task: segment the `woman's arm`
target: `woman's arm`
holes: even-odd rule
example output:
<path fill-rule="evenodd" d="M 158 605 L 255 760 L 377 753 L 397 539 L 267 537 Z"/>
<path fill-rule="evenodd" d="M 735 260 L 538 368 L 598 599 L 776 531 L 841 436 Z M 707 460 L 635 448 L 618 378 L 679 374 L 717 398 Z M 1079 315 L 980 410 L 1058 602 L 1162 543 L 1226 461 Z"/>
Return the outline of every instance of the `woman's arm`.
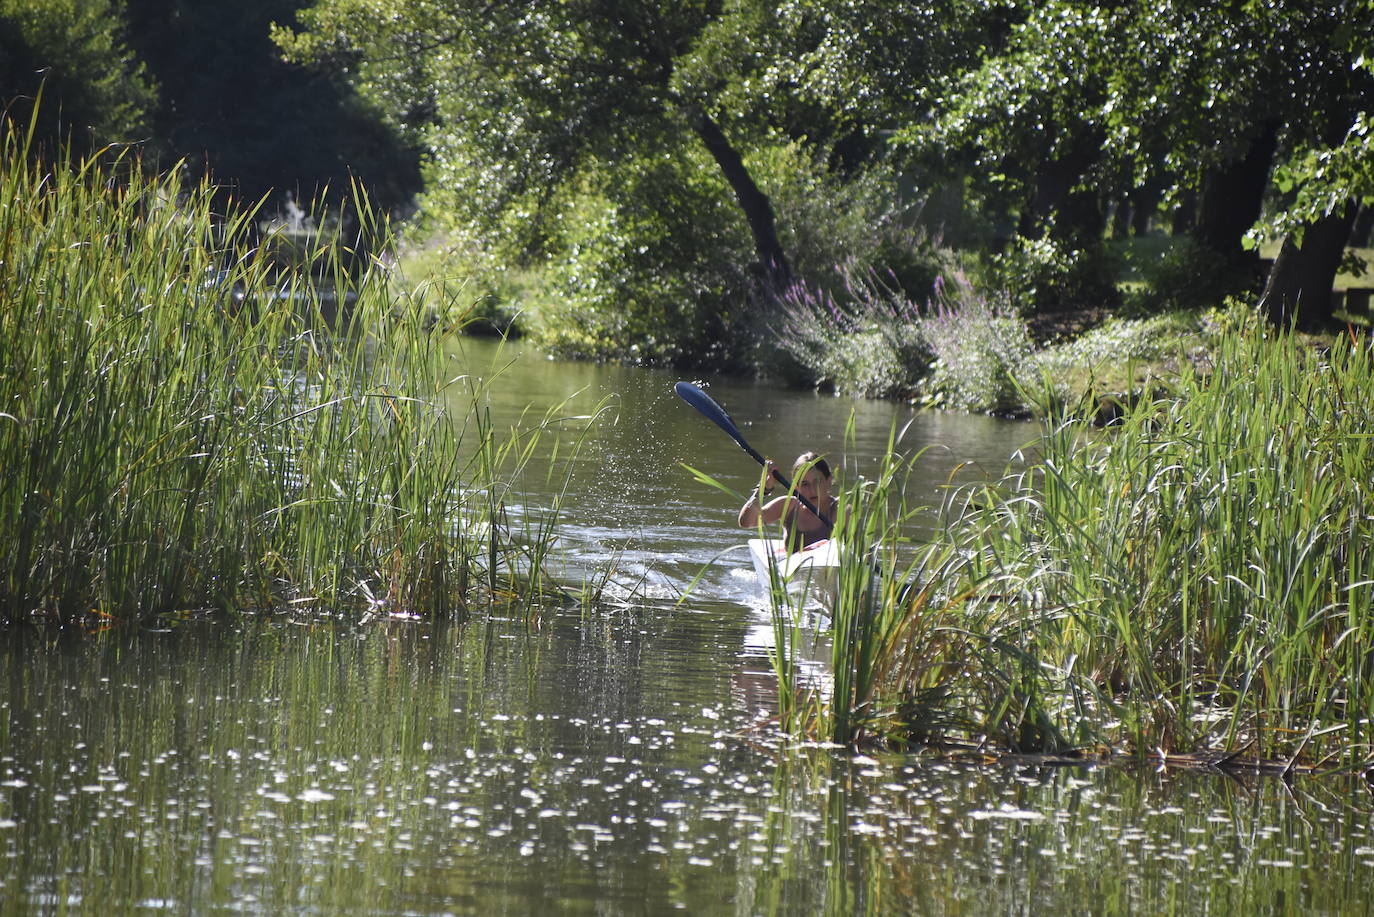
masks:
<path fill-rule="evenodd" d="M 764 504 L 756 490 L 741 508 L 738 519 L 738 523 L 741 528 L 753 528 L 757 527 L 761 519 L 764 524 L 773 524 L 780 520 L 784 514 L 791 498 L 785 495 L 777 497 Z"/>
<path fill-rule="evenodd" d="M 759 488 L 756 487 L 741 509 L 738 518 L 738 523 L 741 528 L 753 528 L 758 526 L 761 517 L 764 524 L 776 523 L 782 516 L 789 499 L 785 495 L 769 501 L 770 493 L 776 485 L 776 467 L 770 459 L 765 467 L 762 485 L 764 489 L 761 497 Z"/>

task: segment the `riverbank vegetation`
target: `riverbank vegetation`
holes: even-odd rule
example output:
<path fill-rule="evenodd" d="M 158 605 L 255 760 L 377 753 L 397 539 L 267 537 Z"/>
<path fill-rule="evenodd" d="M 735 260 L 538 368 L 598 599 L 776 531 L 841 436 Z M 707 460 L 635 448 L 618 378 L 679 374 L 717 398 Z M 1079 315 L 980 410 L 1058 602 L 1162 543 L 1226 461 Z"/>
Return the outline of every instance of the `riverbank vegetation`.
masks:
<path fill-rule="evenodd" d="M 1146 316 L 1181 308 L 1218 308 L 1231 296 L 1258 303 L 1274 326 L 1328 332 L 1335 307 L 1331 294 L 1347 243 L 1363 244 L 1374 221 L 1365 125 L 1369 115 L 1368 19 L 1361 3 L 1305 4 L 1283 0 L 1215 7 L 949 0 L 927 3 L 678 4 L 533 2 L 510 8 L 388 0 L 363 8 L 346 0 L 316 0 L 273 34 L 289 58 L 345 78 L 430 154 L 416 240 L 440 238 L 463 276 L 473 274 L 497 320 L 564 354 L 759 373 L 859 394 L 913 394 L 976 410 L 1008 408 L 1003 365 L 1025 357 L 1015 319 L 1036 326 L 1045 316 L 1133 308 Z M 990 325 L 986 347 L 975 351 L 992 378 L 966 392 L 949 380 L 965 368 L 948 332 Z M 819 337 L 795 326 L 808 303 L 833 321 Z M 961 322 L 961 275 L 983 305 Z M 926 334 L 911 328 L 913 315 L 929 320 Z"/>
<path fill-rule="evenodd" d="M 226 222 L 212 208 L 213 190 L 171 174 L 148 177 L 127 151 L 49 165 L 27 148 L 25 135 L 9 132 L 0 148 L 0 339 L 6 341 L 0 383 L 0 621 L 66 627 L 149 622 L 206 610 L 242 613 L 288 609 L 357 617 L 386 613 L 463 617 L 470 602 L 511 603 L 528 611 L 556 588 L 542 573 L 559 502 L 522 513 L 517 480 L 547 422 L 509 433 L 495 429 L 483 406 L 483 382 L 449 374 L 442 355 L 451 336 L 430 325 L 431 306 L 420 296 L 394 297 L 375 253 L 386 250 L 386 226 L 366 221 L 367 206 L 357 206 L 352 234 L 319 235 L 302 262 L 284 265 L 250 227 L 253 212 Z"/>
<path fill-rule="evenodd" d="M 0 336 L 8 343 L 1 381 L 0 610 L 5 620 L 77 625 L 213 609 L 309 607 L 462 615 L 469 600 L 539 602 L 556 505 L 508 526 L 531 436 L 494 431 L 475 383 L 437 371 L 438 352 L 477 300 L 487 326 L 571 355 L 767 374 L 798 384 L 968 410 L 1039 413 L 1048 431 L 1027 465 L 1002 480 L 951 494 L 926 546 L 903 542 L 921 507 L 906 503 L 898 464 L 850 494 L 850 552 L 835 620 L 835 696 L 786 713 L 793 727 L 841 740 L 956 741 L 1019 750 L 1188 751 L 1351 766 L 1368 759 L 1370 538 L 1367 344 L 1335 319 L 1368 327 L 1368 292 L 1350 255 L 1374 230 L 1368 3 L 1118 4 L 945 0 L 929 3 L 455 3 L 264 0 L 235 11 L 237 47 L 273 45 L 287 56 L 250 72 L 276 89 L 311 72 L 325 81 L 249 124 L 215 124 L 224 100 L 269 96 L 238 84 L 195 95 L 202 50 L 227 34 L 220 20 L 194 15 L 196 44 L 166 29 L 148 2 L 3 0 L 5 85 Z M 408 241 L 439 267 L 412 278 L 427 302 L 382 275 L 374 253 L 388 233 L 359 207 L 348 235 L 308 252 L 305 275 L 285 271 L 251 235 L 267 185 L 286 191 L 294 171 L 265 154 L 239 160 L 261 183 L 146 177 L 129 151 L 54 159 L 64 136 L 81 153 L 160 132 L 148 155 L 307 148 L 303 99 L 348 97 L 312 169 L 336 181 L 373 150 L 379 167 L 360 178 L 404 210 L 416 168 L 424 179 Z M 35 120 L 23 120 L 43 65 L 54 66 Z M 871 581 L 870 548 L 880 545 L 885 576 Z M 1331 295 L 1342 270 L 1354 267 L 1342 301 Z"/>
<path fill-rule="evenodd" d="M 791 728 L 842 743 L 945 744 L 984 751 L 1100 755 L 1117 753 L 1290 768 L 1364 768 L 1374 759 L 1374 672 L 1368 648 L 1374 636 L 1374 499 L 1370 495 L 1369 387 L 1374 381 L 1374 355 L 1365 337 L 1353 335 L 1316 348 L 1273 331 L 1253 315 L 1223 336 L 1205 363 L 1183 364 L 1168 397 L 1123 406 L 1119 423 L 1103 431 L 1085 413 L 1052 420 L 1024 464 L 998 480 L 951 491 L 926 544 L 905 542 L 922 509 L 904 494 L 902 465 L 893 458 L 876 479 L 850 487 L 842 541 L 847 547 L 833 619 L 833 683 L 824 692 L 788 681 L 789 658 L 779 657 L 781 675 L 796 697 L 788 709 Z M 782 627 L 794 610 L 775 602 Z"/>
<path fill-rule="evenodd" d="M 475 330 L 523 333 L 561 355 L 746 372 L 853 394 L 907 396 L 971 410 L 1024 410 L 1002 377 L 1024 357 L 1023 322 L 1039 350 L 1044 327 L 1080 328 L 1123 308 L 1128 319 L 1220 306 L 1230 297 L 1260 303 L 1273 325 L 1329 333 L 1340 312 L 1368 322 L 1368 286 L 1332 298 L 1347 247 L 1367 245 L 1374 222 L 1374 180 L 1368 167 L 1369 27 L 1362 0 L 1321 5 L 1275 0 L 1214 8 L 988 0 L 692 4 L 607 3 L 429 4 L 405 0 L 250 0 L 227 17 L 206 7 L 168 20 L 147 0 L 82 0 L 67 5 L 5 0 L 0 98 L 21 125 L 42 87 L 41 136 L 87 148 L 137 140 L 147 158 L 212 171 L 219 200 L 261 198 L 286 211 L 329 182 L 338 192 L 356 178 L 389 212 L 407 215 L 404 252 L 416 253 L 416 282 L 433 269 L 482 305 Z M 808 302 L 843 320 L 821 330 L 796 327 Z M 966 331 L 988 326 L 982 345 L 954 351 Z M 990 377 L 962 386 L 964 367 Z M 1068 44 L 1080 50 L 1071 68 L 1059 52 Z"/>

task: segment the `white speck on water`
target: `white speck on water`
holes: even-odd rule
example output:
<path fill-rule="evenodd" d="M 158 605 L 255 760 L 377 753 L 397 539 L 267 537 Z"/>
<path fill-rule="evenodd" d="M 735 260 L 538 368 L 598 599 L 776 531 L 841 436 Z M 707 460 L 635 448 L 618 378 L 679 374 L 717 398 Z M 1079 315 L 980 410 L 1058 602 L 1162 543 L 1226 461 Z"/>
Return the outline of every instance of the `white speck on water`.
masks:
<path fill-rule="evenodd" d="M 982 810 L 971 812 L 970 817 L 976 820 L 1004 820 L 1027 821 L 1040 821 L 1045 818 L 1041 813 L 1025 810 L 1017 809 L 1009 805 L 1004 805 L 995 810 Z"/>

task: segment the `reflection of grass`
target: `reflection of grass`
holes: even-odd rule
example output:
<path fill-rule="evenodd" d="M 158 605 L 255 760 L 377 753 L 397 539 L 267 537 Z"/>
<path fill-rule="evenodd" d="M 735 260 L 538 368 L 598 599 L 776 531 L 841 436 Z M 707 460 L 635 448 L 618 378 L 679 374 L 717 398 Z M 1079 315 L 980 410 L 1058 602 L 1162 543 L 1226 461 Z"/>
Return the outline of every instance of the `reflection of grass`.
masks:
<path fill-rule="evenodd" d="M 505 507 L 518 498 L 512 483 L 532 453 L 531 434 L 507 437 L 494 430 L 481 408 L 485 393 L 472 387 L 468 412 L 444 411 L 447 386 L 438 370 L 443 341 L 417 309 L 397 307 L 373 269 L 352 280 L 339 248 L 319 248 L 299 274 L 284 273 L 235 241 L 251 216 L 225 226 L 213 217 L 208 188 L 185 188 L 173 178 L 149 178 L 120 160 L 35 167 L 13 131 L 0 152 L 4 197 L 0 202 L 0 336 L 7 344 L 0 378 L 0 456 L 0 619 L 61 625 L 147 619 L 194 609 L 248 609 L 281 605 L 462 614 L 474 597 L 531 602 L 541 593 L 540 562 L 551 538 L 549 521 L 529 513 L 524 531 L 511 531 Z M 339 313 L 315 292 L 320 277 L 357 296 Z"/>
<path fill-rule="evenodd" d="M 1029 469 L 951 500 L 942 536 L 896 563 L 900 533 L 881 520 L 899 519 L 883 505 L 903 511 L 899 474 L 847 494 L 856 516 L 841 534 L 851 548 L 840 581 L 854 583 L 835 610 L 836 687 L 816 730 L 836 740 L 951 741 L 1019 751 L 1106 748 L 1144 754 L 1213 751 L 1311 763 L 1360 765 L 1374 749 L 1365 716 L 1373 703 L 1374 501 L 1368 486 L 1374 463 L 1374 412 L 1365 396 L 1374 380 L 1374 354 L 1362 343 L 1343 340 L 1326 353 L 1265 336 L 1263 328 L 1226 333 L 1207 375 L 1180 373 L 1174 399 L 1128 407 L 1120 427 L 1092 435 L 1076 420 L 1048 430 Z M 874 545 L 882 545 L 877 579 L 868 565 Z"/>

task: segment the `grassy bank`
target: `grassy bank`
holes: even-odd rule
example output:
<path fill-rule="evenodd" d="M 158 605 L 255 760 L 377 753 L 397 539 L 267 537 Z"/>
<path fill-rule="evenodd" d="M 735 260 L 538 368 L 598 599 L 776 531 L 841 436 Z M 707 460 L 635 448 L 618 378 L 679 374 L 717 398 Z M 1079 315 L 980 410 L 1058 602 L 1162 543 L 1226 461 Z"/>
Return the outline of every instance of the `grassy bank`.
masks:
<path fill-rule="evenodd" d="M 226 221 L 212 214 L 208 187 L 184 187 L 175 176 L 148 177 L 129 159 L 108 151 L 90 162 L 36 165 L 19 134 L 6 132 L 0 159 L 0 336 L 5 345 L 0 392 L 0 620 L 67 627 L 150 621 L 203 610 L 250 611 L 287 607 L 360 616 L 384 611 L 461 616 L 472 602 L 514 601 L 530 607 L 545 591 L 540 562 L 559 508 L 523 514 L 523 530 L 512 531 L 503 512 L 536 433 L 504 436 L 491 427 L 474 382 L 440 375 L 443 337 L 428 326 L 429 306 L 389 294 L 376 262 L 350 263 L 357 239 L 335 238 L 286 271 L 247 241 L 254 213 Z M 363 225 L 359 237 L 385 239 L 385 226 Z"/>
<path fill-rule="evenodd" d="M 796 726 L 839 741 L 954 742 L 997 751 L 1187 755 L 1324 766 L 1366 766 L 1373 757 L 1369 711 L 1374 708 L 1374 594 L 1374 447 L 1371 443 L 1374 355 L 1364 339 L 1342 339 L 1326 350 L 1268 332 L 1257 324 L 1222 335 L 1209 363 L 1186 367 L 1174 380 L 1169 399 L 1127 406 L 1120 425 L 1100 431 L 1083 415 L 1048 427 L 1029 466 L 999 481 L 954 493 L 941 511 L 942 533 L 936 543 L 892 548 L 909 507 L 896 477 L 852 488 L 846 587 L 835 616 L 836 678 L 832 696 L 815 700 Z M 878 573 L 867 559 L 880 544 Z"/>

